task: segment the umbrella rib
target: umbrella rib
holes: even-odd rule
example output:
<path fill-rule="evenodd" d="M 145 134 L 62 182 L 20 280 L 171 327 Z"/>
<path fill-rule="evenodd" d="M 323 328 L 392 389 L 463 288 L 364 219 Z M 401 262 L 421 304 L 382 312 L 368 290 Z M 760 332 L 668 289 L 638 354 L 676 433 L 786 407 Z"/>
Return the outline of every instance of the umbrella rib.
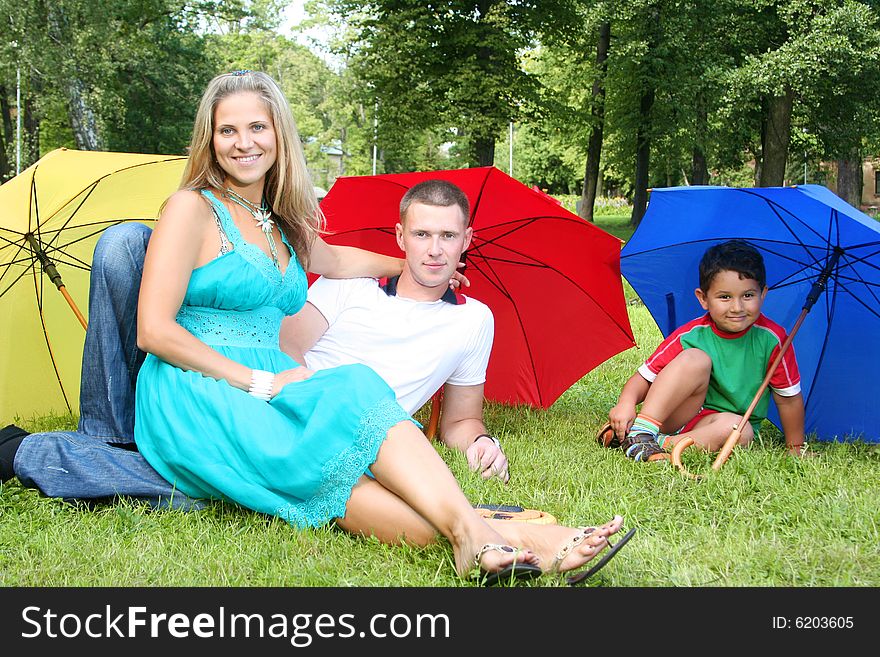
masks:
<path fill-rule="evenodd" d="M 129 219 L 124 220 L 111 220 L 80 225 L 76 228 L 85 227 L 97 227 L 103 224 L 109 224 L 69 242 L 62 244 L 54 245 L 52 253 L 55 254 L 60 253 L 67 257 L 71 258 L 74 262 L 59 260 L 58 261 L 69 265 L 88 270 L 90 267 L 88 263 L 62 250 L 88 239 L 114 225 L 118 225 L 124 221 L 129 221 Z"/>
<path fill-rule="evenodd" d="M 156 160 L 134 164 L 119 168 L 109 172 L 95 180 L 87 186 L 77 192 L 62 203 L 61 206 L 63 208 L 74 199 L 88 189 L 90 194 L 99 183 L 108 178 L 121 172 L 143 167 L 148 167 L 160 164 L 186 159 L 185 156 L 173 156 L 160 160 Z M 32 179 L 32 189 L 35 193 L 35 181 L 37 170 L 35 167 Z M 81 202 L 77 209 L 82 206 Z M 75 210 L 71 217 L 77 212 Z M 52 218 L 50 216 L 47 221 Z"/>
<path fill-rule="evenodd" d="M 38 205 L 36 195 L 36 176 L 40 167 L 39 163 L 35 164 L 30 183 L 30 190 L 28 200 L 28 233 L 32 233 L 32 226 L 31 222 L 33 216 L 32 209 L 36 209 L 37 223 L 39 227 L 39 218 Z"/>
<path fill-rule="evenodd" d="M 538 376 L 533 353 L 529 339 L 524 330 L 522 319 L 518 308 L 507 288 L 502 285 L 499 280 L 495 280 L 480 269 L 479 265 L 473 263 L 476 270 L 484 274 L 485 278 L 509 301 L 514 312 L 517 318 L 517 325 L 520 329 L 527 350 L 532 376 L 536 384 L 539 404 L 543 407 L 544 403 L 544 399 L 543 392 L 538 384 Z M 496 279 L 498 279 L 497 274 L 489 265 L 488 268 Z"/>
<path fill-rule="evenodd" d="M 846 285 L 841 285 L 838 281 L 834 288 L 839 288 L 847 293 L 855 301 L 866 309 L 870 313 L 876 317 L 880 318 L 880 313 L 876 310 L 867 304 L 857 295 L 850 290 Z M 876 302 L 877 298 L 872 292 L 872 296 Z"/>
<path fill-rule="evenodd" d="M 854 264 L 860 263 L 874 270 L 880 271 L 880 266 L 869 261 L 867 259 L 875 256 L 880 253 L 880 249 L 871 252 L 863 255 L 857 255 L 853 254 L 853 250 L 863 248 L 867 246 L 873 246 L 880 245 L 880 242 L 876 243 L 867 243 L 849 247 L 846 251 L 850 268 Z"/>
<path fill-rule="evenodd" d="M 11 260 L 5 264 L 4 270 L 2 274 L 0 274 L 0 281 L 2 281 L 11 269 L 12 265 L 27 262 L 33 262 L 33 257 L 29 256 L 20 260 L 17 259 L 18 255 L 24 251 L 26 254 L 30 254 L 30 251 L 24 248 L 24 243 L 12 242 L 11 244 L 18 246 L 18 250 Z M 20 275 L 10 286 L 14 285 L 21 277 Z"/>
<path fill-rule="evenodd" d="M 816 388 L 815 384 L 818 378 L 820 370 L 824 361 L 830 336 L 830 331 L 835 312 L 837 301 L 837 285 L 831 294 L 831 298 L 826 294 L 825 304 L 826 306 L 826 326 L 817 363 L 813 371 L 813 376 L 811 380 L 811 388 L 804 402 L 805 410 L 808 406 Z"/>
<path fill-rule="evenodd" d="M 491 238 L 483 238 L 484 243 L 491 243 L 523 228 L 537 221 L 547 219 L 571 223 L 587 227 L 592 226 L 603 234 L 608 235 L 597 227 L 577 217 L 571 217 L 548 214 L 519 218 L 501 222 L 493 223 L 490 228 L 497 228 L 507 226 L 511 226 L 511 230 Z M 476 231 L 481 229 L 474 229 Z"/>
<path fill-rule="evenodd" d="M 24 277 L 27 276 L 35 261 L 31 259 L 31 268 L 24 268 L 21 274 L 12 281 L 7 288 L 0 292 L 0 297 L 2 297 L 14 287 L 16 283 Z M 6 272 L 10 271 L 10 267 L 7 267 L 6 270 L 0 278 L 1 279 L 6 276 Z"/>
<path fill-rule="evenodd" d="M 791 217 L 792 220 L 796 222 L 821 239 L 822 237 L 816 230 L 804 222 L 791 212 L 774 201 L 758 193 L 754 189 L 748 188 L 735 188 L 734 191 L 744 193 L 762 199 L 771 209 L 785 228 L 791 235 L 795 243 L 805 247 L 805 243 L 800 238 L 792 229 L 780 213 L 780 211 Z"/>
<path fill-rule="evenodd" d="M 59 372 L 46 327 L 42 304 L 42 277 L 36 276 L 36 268 L 33 269 L 34 275 L 34 288 L 42 330 L 50 358 L 66 407 L 67 406 L 68 412 L 72 412 L 72 410 Z"/>
<path fill-rule="evenodd" d="M 665 250 L 673 246 L 677 247 L 682 246 L 702 244 L 717 243 L 724 240 L 723 238 L 713 237 L 707 237 L 698 239 L 678 241 L 673 244 L 664 244 L 654 247 L 641 250 L 636 253 L 631 253 L 620 256 L 624 259 L 648 254 Z M 761 242 L 763 248 L 769 252 L 774 253 L 763 247 L 764 243 L 771 244 L 788 245 L 791 243 L 782 240 L 757 237 L 741 238 L 753 243 Z M 824 241 L 819 245 L 806 245 L 798 242 L 798 245 L 805 246 L 809 249 L 824 249 L 825 245 Z M 801 261 L 789 256 L 773 253 L 790 261 L 802 264 Z"/>
<path fill-rule="evenodd" d="M 477 252 L 476 254 L 483 260 L 487 262 L 494 262 L 506 264 L 511 264 L 526 267 L 532 267 L 542 269 L 550 269 L 551 267 L 539 262 L 525 262 L 518 260 L 508 259 L 492 256 L 487 256 Z"/>
<path fill-rule="evenodd" d="M 16 239 L 11 239 L 0 234 L 0 241 L 4 242 L 9 245 L 18 244 L 20 240 L 25 234 L 20 232 L 11 230 L 6 228 L 0 227 L 0 231 L 5 231 L 11 233 Z"/>
<path fill-rule="evenodd" d="M 495 244 L 492 245 L 497 248 L 501 248 L 534 261 L 534 266 L 543 267 L 556 273 L 576 288 L 594 303 L 622 332 L 627 337 L 631 340 L 634 340 L 633 336 L 628 332 L 623 325 L 619 322 L 599 303 L 595 299 L 592 294 L 567 275 L 545 262 L 535 259 L 509 247 Z M 488 262 L 488 258 L 478 251 L 485 245 L 481 244 L 468 251 L 468 258 L 475 256 L 479 257 Z M 528 264 L 519 262 L 514 264 Z M 498 261 L 503 262 L 499 258 Z"/>
<path fill-rule="evenodd" d="M 490 175 L 492 171 L 491 167 L 487 172 L 482 181 L 475 202 L 471 211 L 471 215 L 467 226 L 472 227 L 479 207 L 482 200 L 482 197 Z"/>
<path fill-rule="evenodd" d="M 73 218 L 94 191 L 101 178 L 80 191 L 77 196 L 86 192 L 74 210 L 70 214 L 66 221 L 56 230 L 53 239 L 53 241 L 59 237 L 62 231 L 68 227 Z M 41 222 L 38 222 L 37 229 L 39 236 L 40 234 Z M 49 246 L 53 243 L 51 242 L 43 242 Z M 65 207 L 69 201 L 60 207 Z M 47 221 L 51 219 L 53 217 L 48 217 Z"/>

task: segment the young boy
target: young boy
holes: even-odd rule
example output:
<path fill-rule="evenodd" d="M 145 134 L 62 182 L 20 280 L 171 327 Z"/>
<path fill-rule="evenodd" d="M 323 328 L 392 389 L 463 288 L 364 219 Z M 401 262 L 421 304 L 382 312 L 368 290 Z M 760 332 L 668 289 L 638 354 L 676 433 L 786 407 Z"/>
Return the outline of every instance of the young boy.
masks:
<path fill-rule="evenodd" d="M 731 240 L 710 248 L 704 253 L 699 266 L 699 288 L 694 292 L 706 315 L 685 324 L 669 335 L 623 387 L 617 404 L 609 412 L 609 422 L 596 437 L 603 446 L 622 448 L 628 457 L 640 461 L 668 459 L 667 450 L 688 435 L 705 450 L 718 451 L 741 420 L 786 338 L 785 330 L 760 313 L 767 292 L 764 262 L 759 252 L 744 240 Z M 800 455 L 804 440 L 804 409 L 799 374 L 793 348 L 789 347 L 768 384 L 778 409 L 789 453 Z M 739 445 L 751 443 L 768 411 L 770 391 L 766 389 L 742 432 Z"/>

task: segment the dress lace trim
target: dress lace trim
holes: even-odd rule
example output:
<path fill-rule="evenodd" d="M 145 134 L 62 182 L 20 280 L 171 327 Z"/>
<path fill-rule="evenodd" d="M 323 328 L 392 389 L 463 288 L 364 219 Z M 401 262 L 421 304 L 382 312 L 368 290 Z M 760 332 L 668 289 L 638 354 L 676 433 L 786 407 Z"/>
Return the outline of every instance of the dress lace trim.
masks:
<path fill-rule="evenodd" d="M 224 229 L 218 210 L 212 203 L 212 212 L 219 232 L 220 242 L 220 246 L 217 258 L 218 257 L 222 256 L 231 251 L 232 247 Z"/>
<path fill-rule="evenodd" d="M 227 310 L 210 307 L 182 305 L 176 317 L 177 323 L 208 345 L 217 345 L 245 347 L 279 348 L 280 326 L 285 314 L 278 308 L 266 306 L 251 310 Z"/>
<path fill-rule="evenodd" d="M 320 526 L 335 518 L 343 517 L 352 488 L 375 460 L 379 449 L 390 428 L 402 421 L 413 420 L 395 400 L 386 399 L 367 409 L 361 417 L 355 441 L 335 458 L 328 461 L 323 468 L 320 485 L 312 498 L 301 503 L 286 505 L 277 509 L 275 513 L 295 527 Z"/>
<path fill-rule="evenodd" d="M 230 251 L 235 251 L 246 261 L 258 270 L 274 291 L 274 298 L 269 305 L 276 304 L 283 308 L 288 304 L 281 299 L 300 298 L 305 301 L 308 285 L 306 276 L 292 247 L 282 231 L 282 240 L 292 256 L 283 275 L 274 265 L 270 257 L 257 246 L 244 239 L 231 217 L 225 205 L 209 190 L 204 189 L 200 192 L 210 203 L 221 232 L 221 252 L 224 235 L 227 239 L 227 248 L 231 244 Z"/>
<path fill-rule="evenodd" d="M 295 255 L 291 254 L 291 259 L 288 267 L 283 276 L 270 259 L 259 247 L 243 238 L 238 228 L 232 220 L 225 205 L 208 190 L 202 190 L 202 194 L 211 202 L 216 214 L 220 216 L 222 226 L 235 248 L 247 261 L 258 269 L 266 279 L 277 285 L 281 283 L 283 279 L 287 278 L 290 268 L 297 265 Z"/>

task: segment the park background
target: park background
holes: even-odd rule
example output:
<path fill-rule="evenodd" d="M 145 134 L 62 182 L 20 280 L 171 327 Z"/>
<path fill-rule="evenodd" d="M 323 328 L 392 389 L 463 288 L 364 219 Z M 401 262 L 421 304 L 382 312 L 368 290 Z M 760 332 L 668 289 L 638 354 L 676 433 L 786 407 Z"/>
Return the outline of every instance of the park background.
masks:
<path fill-rule="evenodd" d="M 327 190 L 337 176 L 495 165 L 530 186 L 537 185 L 607 231 L 627 240 L 644 213 L 650 188 L 681 184 L 768 186 L 808 182 L 828 185 L 849 202 L 872 213 L 877 195 L 876 153 L 880 153 L 880 3 L 851 0 L 760 0 L 595 2 L 586 0 L 439 2 L 329 0 L 325 2 L 121 0 L 101 4 L 83 0 L 0 0 L 4 36 L 0 46 L 0 179 L 6 180 L 55 148 L 184 154 L 198 97 L 211 76 L 235 69 L 265 70 L 279 81 L 294 109 L 315 184 Z M 489 404 L 486 424 L 501 438 L 513 464 L 510 485 L 479 481 L 457 453 L 440 448 L 473 503 L 514 503 L 548 511 L 567 524 L 599 523 L 620 512 L 639 534 L 592 584 L 619 586 L 877 586 L 880 582 L 878 447 L 859 443 L 810 445 L 816 459 L 795 460 L 784 456 L 781 437 L 770 426 L 758 445 L 737 451 L 721 473 L 694 483 L 665 466 L 644 468 L 596 445 L 592 438 L 626 378 L 661 339 L 656 325 L 629 286 L 624 287 L 638 347 L 619 354 L 585 376 L 546 411 Z M 12 482 L 0 486 L 0 584 L 20 586 L 457 586 L 447 546 L 399 549 L 351 538 L 331 528 L 295 532 L 282 522 L 219 503 L 197 513 L 155 512 L 133 500 L 84 507 L 47 499 Z M 76 416 L 6 417 L 32 431 L 75 427 Z M 694 453 L 688 466 L 708 470 L 709 457 Z M 544 577 L 535 586 L 564 585 L 558 578 Z"/>

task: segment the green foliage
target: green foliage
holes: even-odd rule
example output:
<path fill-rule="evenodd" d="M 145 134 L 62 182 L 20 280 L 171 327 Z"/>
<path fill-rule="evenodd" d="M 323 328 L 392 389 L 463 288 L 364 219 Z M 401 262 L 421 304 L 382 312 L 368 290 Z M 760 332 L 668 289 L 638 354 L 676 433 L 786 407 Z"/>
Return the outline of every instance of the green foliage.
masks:
<path fill-rule="evenodd" d="M 269 28 L 276 24 L 280 2 L 273 0 L 223 2 L 160 0 L 117 0 L 109 4 L 78 0 L 47 3 L 40 0 L 0 0 L 0 13 L 11 37 L 0 46 L 0 90 L 4 122 L 8 122 L 16 70 L 21 71 L 27 139 L 26 166 L 50 150 L 62 146 L 150 153 L 184 153 L 197 101 L 206 83 L 217 71 L 217 61 L 206 51 L 206 28 L 236 25 L 238 30 Z M 9 152 L 13 135 L 4 131 L 4 151 Z"/>
<path fill-rule="evenodd" d="M 531 0 L 518 1 L 484 0 L 469 2 L 461 0 L 427 4 L 413 0 L 329 0 L 323 4 L 329 20 L 345 20 L 349 30 L 347 38 L 338 48 L 360 84 L 354 92 L 365 107 L 378 105 L 380 145 L 387 158 L 401 160 L 396 153 L 402 140 L 417 131 L 451 135 L 469 164 L 476 165 L 511 121 L 517 119 L 522 104 L 536 93 L 537 81 L 520 66 L 519 53 L 528 45 L 534 22 L 539 14 L 538 3 Z"/>

